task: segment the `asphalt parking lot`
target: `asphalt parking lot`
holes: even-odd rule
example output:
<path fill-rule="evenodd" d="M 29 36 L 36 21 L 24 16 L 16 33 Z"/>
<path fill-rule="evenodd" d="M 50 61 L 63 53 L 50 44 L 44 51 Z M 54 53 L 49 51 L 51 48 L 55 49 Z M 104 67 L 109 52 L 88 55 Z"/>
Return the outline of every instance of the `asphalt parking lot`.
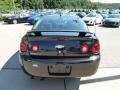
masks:
<path fill-rule="evenodd" d="M 101 50 L 101 61 L 98 72 L 94 75 L 90 77 L 81 78 L 81 80 L 77 78 L 65 79 L 59 78 L 48 78 L 42 81 L 38 78 L 32 80 L 30 77 L 23 73 L 23 72 L 18 61 L 18 55 L 19 45 L 21 38 L 26 32 L 32 28 L 33 27 L 27 24 L 8 25 L 3 23 L 4 22 L 0 22 L 0 67 L 1 71 L 0 72 L 0 90 L 45 90 L 90 90 L 107 90 L 105 89 L 114 90 L 120 90 L 120 58 L 119 54 L 120 48 L 120 28 L 104 27 L 97 25 L 96 28 L 96 33 L 98 36 L 100 40 Z M 90 32 L 95 32 L 95 27 L 91 26 L 89 26 L 89 29 L 92 31 Z"/>

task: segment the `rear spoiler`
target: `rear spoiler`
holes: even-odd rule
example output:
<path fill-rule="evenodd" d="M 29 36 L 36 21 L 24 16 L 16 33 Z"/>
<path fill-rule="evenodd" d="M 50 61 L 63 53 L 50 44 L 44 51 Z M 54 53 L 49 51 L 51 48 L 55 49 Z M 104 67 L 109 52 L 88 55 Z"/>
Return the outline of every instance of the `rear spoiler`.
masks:
<path fill-rule="evenodd" d="M 35 31 L 31 31 L 27 32 L 27 35 L 31 37 L 34 36 L 42 36 L 41 32 Z"/>
<path fill-rule="evenodd" d="M 30 31 L 28 33 L 27 31 L 27 35 L 30 37 L 37 36 L 42 36 L 42 32 L 61 32 L 59 31 Z M 89 32 L 77 32 L 79 33 L 78 36 L 79 37 L 95 37 L 97 36 L 93 33 Z M 64 32 L 76 32 L 78 31 L 61 31 Z"/>

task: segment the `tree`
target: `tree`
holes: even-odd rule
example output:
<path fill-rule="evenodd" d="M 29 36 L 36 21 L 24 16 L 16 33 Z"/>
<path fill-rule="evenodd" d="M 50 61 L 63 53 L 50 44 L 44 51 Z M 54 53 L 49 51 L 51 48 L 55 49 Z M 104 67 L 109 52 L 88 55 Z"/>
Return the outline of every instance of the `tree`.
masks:
<path fill-rule="evenodd" d="M 119 5 L 120 7 L 120 4 L 109 4 L 93 3 L 89 1 L 91 0 L 14 0 L 15 2 L 16 9 L 41 9 L 45 8 L 50 9 L 54 9 L 58 8 L 63 9 L 92 9 L 105 8 L 120 8 Z M 0 10 L 11 10 L 13 9 L 13 5 L 12 0 L 0 0 Z"/>
<path fill-rule="evenodd" d="M 2 11 L 6 10 L 10 10 L 13 9 L 13 5 L 11 0 L 0 0 L 0 10 Z"/>

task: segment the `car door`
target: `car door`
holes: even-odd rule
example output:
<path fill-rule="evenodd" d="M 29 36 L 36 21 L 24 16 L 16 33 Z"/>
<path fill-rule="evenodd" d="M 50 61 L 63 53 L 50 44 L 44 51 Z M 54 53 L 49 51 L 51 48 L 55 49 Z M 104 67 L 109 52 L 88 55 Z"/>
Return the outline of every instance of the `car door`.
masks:
<path fill-rule="evenodd" d="M 28 17 L 27 17 L 24 15 L 20 15 L 20 23 L 26 23 Z"/>

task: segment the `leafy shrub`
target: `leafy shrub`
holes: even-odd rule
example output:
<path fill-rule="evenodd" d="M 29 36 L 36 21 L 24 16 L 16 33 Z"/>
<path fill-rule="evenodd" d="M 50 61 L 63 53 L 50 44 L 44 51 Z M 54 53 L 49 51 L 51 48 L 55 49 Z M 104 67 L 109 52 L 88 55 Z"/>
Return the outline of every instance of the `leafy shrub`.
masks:
<path fill-rule="evenodd" d="M 5 21 L 3 20 L 7 17 L 3 16 L 0 16 L 0 21 Z"/>

